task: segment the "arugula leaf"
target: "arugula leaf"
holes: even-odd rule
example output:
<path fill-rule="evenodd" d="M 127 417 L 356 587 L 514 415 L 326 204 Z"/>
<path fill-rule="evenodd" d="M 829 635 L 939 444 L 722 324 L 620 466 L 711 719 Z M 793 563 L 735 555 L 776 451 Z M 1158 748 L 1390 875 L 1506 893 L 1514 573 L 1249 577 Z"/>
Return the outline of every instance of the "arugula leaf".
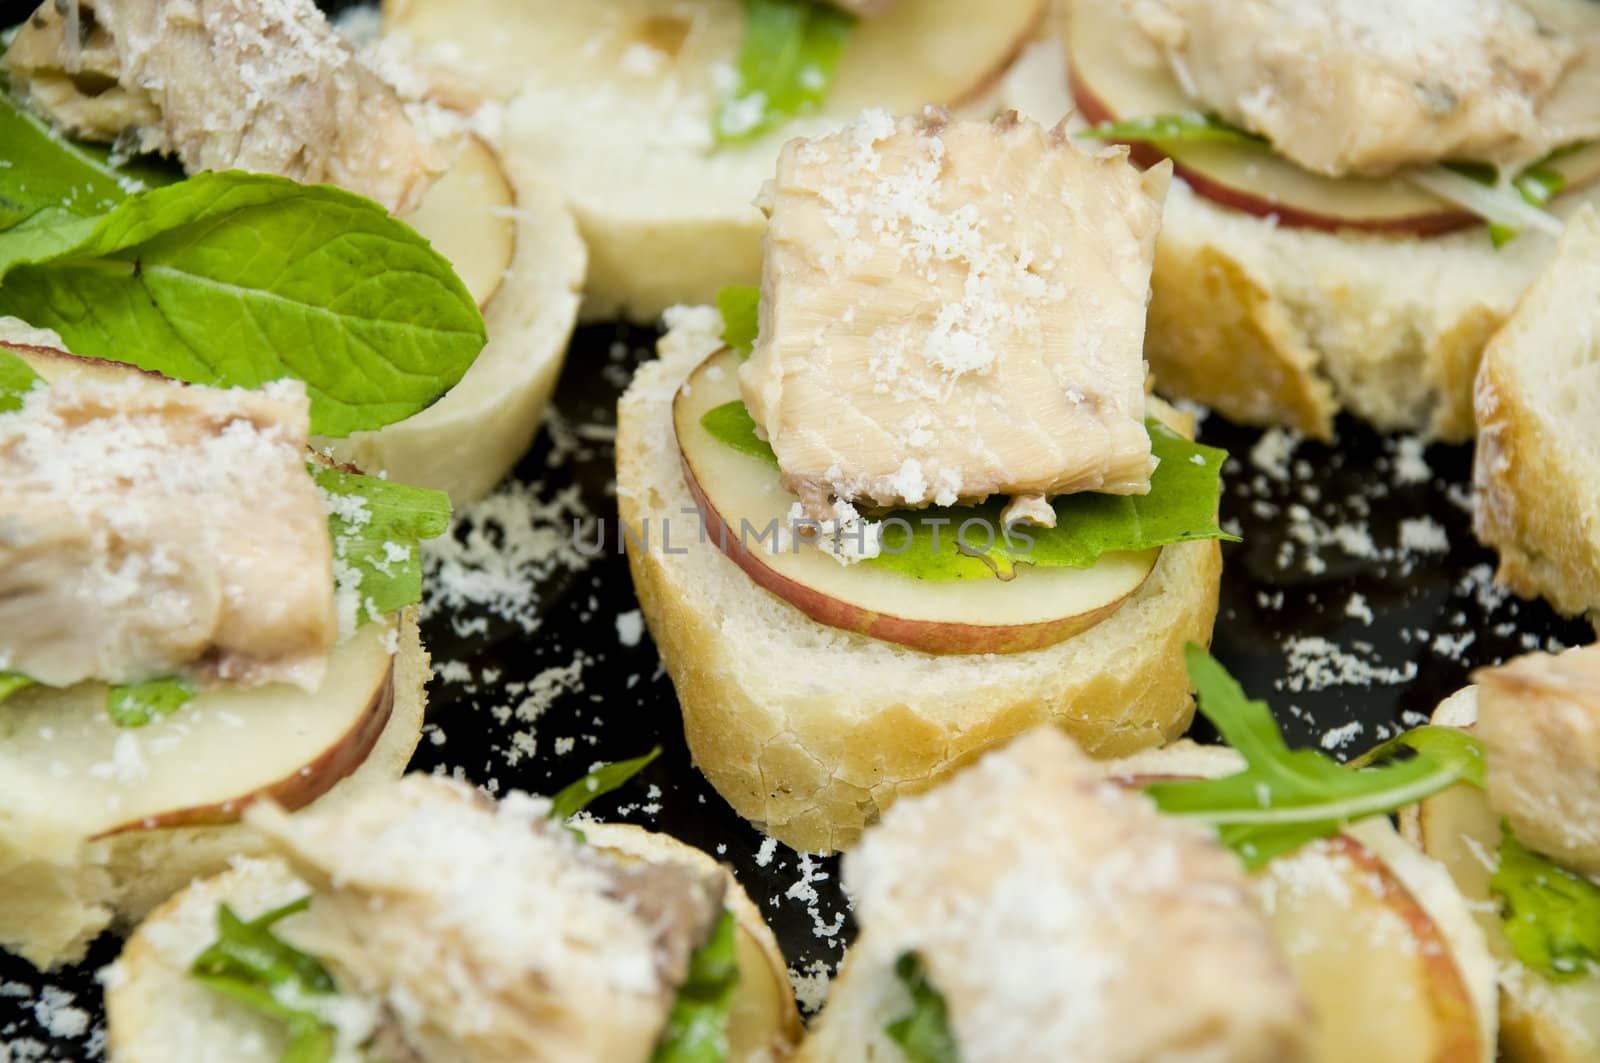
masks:
<path fill-rule="evenodd" d="M 732 94 L 723 100 L 715 119 L 715 134 L 720 143 L 748 140 L 769 131 L 790 118 L 816 110 L 826 95 L 834 72 L 856 22 L 854 17 L 829 5 L 806 0 L 745 0 L 746 21 L 737 68 L 738 79 Z"/>
<path fill-rule="evenodd" d="M 1139 551 L 1169 544 L 1206 539 L 1239 540 L 1215 523 L 1221 488 L 1219 476 L 1227 452 L 1190 441 L 1152 417 L 1145 422 L 1158 460 L 1148 495 L 1137 496 L 1079 493 L 1054 499 L 1058 525 L 1053 529 L 1002 525 L 1003 500 L 994 500 L 978 506 L 893 510 L 872 517 L 886 521 L 881 530 L 881 553 L 862 562 L 923 580 L 946 581 L 1011 577 L 1017 565 L 1029 564 L 1052 567 L 1087 567 L 1112 551 Z M 778 468 L 773 448 L 755 434 L 755 423 L 740 400 L 709 409 L 700 422 L 720 442 Z M 968 521 L 977 521 L 970 533 L 961 532 Z"/>
<path fill-rule="evenodd" d="M 740 980 L 736 942 L 736 923 L 731 912 L 724 909 L 706 942 L 691 955 L 687 976 L 679 988 L 662 1037 L 652 1054 L 651 1063 L 726 1063 L 728 1055 L 728 1028 L 733 998 Z"/>
<path fill-rule="evenodd" d="M 597 798 L 620 788 L 662 754 L 659 745 L 646 755 L 628 760 L 610 763 L 597 768 L 578 780 L 568 785 L 552 796 L 549 817 L 554 820 L 563 821 L 581 811 Z"/>
<path fill-rule="evenodd" d="M 290 1041 L 281 1058 L 282 1063 L 325 1063 L 333 1057 L 334 1029 L 322 1019 L 318 998 L 337 994 L 338 988 L 329 972 L 318 960 L 280 940 L 270 929 L 284 918 L 309 907 L 309 895 L 248 922 L 241 920 L 227 904 L 220 905 L 217 914 L 218 938 L 191 964 L 190 976 L 211 989 L 288 1024 Z"/>
<path fill-rule="evenodd" d="M 906 952 L 899 957 L 895 966 L 895 974 L 912 998 L 913 1010 L 908 1014 L 886 1025 L 885 1032 L 900 1048 L 911 1063 L 959 1063 L 961 1056 L 949 1022 L 947 1005 L 943 997 L 927 978 L 925 969 L 916 953 Z"/>
<path fill-rule="evenodd" d="M 42 382 L 42 378 L 21 357 L 0 348 L 0 414 L 14 411 L 22 407 L 25 396 Z"/>
<path fill-rule="evenodd" d="M 323 495 L 333 546 L 335 581 L 342 596 L 351 595 L 357 604 L 355 623 L 374 620 L 422 599 L 422 562 L 418 542 L 445 533 L 449 526 L 451 507 L 446 493 L 313 464 L 311 475 Z"/>
<path fill-rule="evenodd" d="M 1219 838 L 1253 869 L 1312 840 L 1334 834 L 1345 824 L 1365 817 L 1391 813 L 1460 782 L 1482 777 L 1482 751 L 1476 740 L 1460 731 L 1454 739 L 1438 733 L 1412 747 L 1417 753 L 1411 759 L 1364 770 L 1348 768 L 1313 750 L 1289 750 L 1265 702 L 1248 700 L 1238 683 L 1201 647 L 1190 642 L 1184 650 L 1188 672 L 1197 693 L 1199 710 L 1246 760 L 1246 770 L 1226 778 L 1155 782 L 1144 790 L 1165 813 L 1207 821 L 1218 829 Z"/>
<path fill-rule="evenodd" d="M 486 341 L 482 314 L 447 261 L 413 230 L 370 201 L 328 186 L 305 186 L 274 176 L 219 171 L 130 196 L 100 217 L 81 218 L 60 207 L 41 210 L 0 234 L 0 311 L 57 331 L 74 353 L 134 364 L 194 384 L 253 387 L 287 376 L 304 380 L 310 393 L 314 433 L 337 437 L 399 421 L 429 406 L 458 381 Z"/>
<path fill-rule="evenodd" d="M 1492 893 L 1500 900 L 1503 928 L 1519 961 L 1554 981 L 1567 981 L 1587 974 L 1600 960 L 1600 887 L 1525 847 L 1505 830 L 1498 850 L 1499 864 L 1489 883 Z"/>
<path fill-rule="evenodd" d="M 21 674 L 9 672 L 0 672 L 0 702 L 5 701 L 10 695 L 35 684 L 35 681 Z"/>
<path fill-rule="evenodd" d="M 722 334 L 723 341 L 742 356 L 749 357 L 758 333 L 758 314 L 760 290 L 753 286 L 725 286 L 716 295 L 716 304 L 724 323 Z"/>
<path fill-rule="evenodd" d="M 1268 147 L 1268 142 L 1264 138 L 1234 126 L 1213 115 L 1194 112 L 1190 113 L 1145 116 L 1121 121 L 1104 122 L 1083 131 L 1079 135 L 1102 140 L 1157 144 L 1226 143 L 1255 148 Z"/>
<path fill-rule="evenodd" d="M 177 678 L 160 678 L 132 684 L 110 686 L 107 696 L 107 711 L 113 722 L 120 727 L 140 727 L 174 712 L 190 701 L 194 695 L 194 688 L 188 681 Z"/>

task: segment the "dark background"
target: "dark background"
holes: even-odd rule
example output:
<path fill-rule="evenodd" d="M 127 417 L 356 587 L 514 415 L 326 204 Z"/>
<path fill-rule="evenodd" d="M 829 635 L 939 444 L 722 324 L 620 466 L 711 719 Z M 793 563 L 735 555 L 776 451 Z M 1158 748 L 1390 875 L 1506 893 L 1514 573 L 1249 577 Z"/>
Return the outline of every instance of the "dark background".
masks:
<path fill-rule="evenodd" d="M 726 860 L 770 920 L 794 969 L 803 976 L 833 971 L 852 931 L 832 860 L 815 860 L 769 845 L 719 799 L 689 763 L 672 691 L 648 637 L 629 645 L 626 615 L 636 608 L 625 560 L 612 552 L 579 566 L 518 549 L 531 527 L 548 536 L 569 535 L 572 514 L 615 523 L 610 443 L 617 394 L 655 339 L 652 331 L 598 326 L 580 330 L 572 345 L 550 427 L 516 473 L 523 490 L 504 493 L 463 518 L 457 536 L 506 544 L 500 562 L 531 589 L 520 604 L 432 602 L 424 633 L 438 670 L 415 770 L 450 772 L 490 788 L 549 792 L 599 761 L 632 757 L 659 743 L 666 752 L 635 784 L 593 806 L 599 818 L 632 820 L 676 835 Z M 1227 547 L 1214 651 L 1254 695 L 1269 699 L 1292 743 L 1350 756 L 1421 716 L 1465 682 L 1471 669 L 1527 650 L 1591 641 L 1589 626 L 1556 618 L 1543 604 L 1511 600 L 1490 585 L 1493 556 L 1473 542 L 1467 508 L 1471 447 L 1427 447 L 1341 421 L 1337 446 L 1306 444 L 1229 425 L 1212 416 L 1202 423 L 1202 440 L 1231 450 L 1222 511 L 1245 541 Z M 44 975 L 0 952 L 0 1061 L 99 1058 L 103 1037 L 93 972 L 115 956 L 119 943 L 107 936 L 79 968 Z M 33 6 L 0 0 L 0 26 L 19 21 Z M 71 1031 L 76 1007 L 88 1018 L 82 1035 L 51 1036 Z"/>

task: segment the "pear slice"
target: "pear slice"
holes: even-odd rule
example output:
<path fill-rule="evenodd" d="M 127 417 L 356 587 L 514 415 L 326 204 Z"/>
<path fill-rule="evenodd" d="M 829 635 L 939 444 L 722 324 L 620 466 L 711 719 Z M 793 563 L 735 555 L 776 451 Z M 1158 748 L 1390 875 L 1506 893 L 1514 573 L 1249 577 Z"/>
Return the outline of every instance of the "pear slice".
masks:
<path fill-rule="evenodd" d="M 512 262 L 516 246 L 516 230 L 513 212 L 517 198 L 496 154 L 477 136 L 468 136 L 462 140 L 453 163 L 428 189 L 418 207 L 402 218 L 448 259 L 481 309 L 487 306 L 497 293 Z"/>
<path fill-rule="evenodd" d="M 640 548 L 681 550 L 697 537 L 720 547 L 759 586 L 793 604 L 817 622 L 933 653 L 1015 653 L 1056 644 L 1084 631 L 1112 614 L 1147 579 L 1161 551 L 1107 554 L 1090 568 L 1036 568 L 1021 564 L 1010 580 L 922 581 L 869 564 L 844 565 L 807 544 L 773 550 L 774 536 L 756 541 L 768 529 L 787 528 L 795 496 L 783 488 L 776 469 L 715 439 L 700 422 L 706 411 L 739 398 L 737 355 L 727 349 L 712 355 L 690 375 L 674 401 L 674 421 L 687 483 L 701 510 L 651 530 L 661 541 Z"/>
<path fill-rule="evenodd" d="M 1259 216 L 1276 216 L 1282 224 L 1331 231 L 1345 229 L 1431 235 L 1481 223 L 1481 219 L 1419 188 L 1401 175 L 1383 178 L 1331 178 L 1306 171 L 1271 152 L 1218 143 L 1198 143 L 1171 147 L 1175 172 L 1202 195 L 1225 206 Z M 1194 112 L 1196 106 L 1133 24 L 1126 5 L 1095 0 L 1068 0 L 1061 16 L 1074 99 L 1082 116 L 1091 123 Z M 1600 145 L 1591 145 L 1552 162 L 1571 190 L 1600 178 Z M 1147 166 L 1165 154 L 1147 143 L 1132 146 L 1135 159 Z"/>

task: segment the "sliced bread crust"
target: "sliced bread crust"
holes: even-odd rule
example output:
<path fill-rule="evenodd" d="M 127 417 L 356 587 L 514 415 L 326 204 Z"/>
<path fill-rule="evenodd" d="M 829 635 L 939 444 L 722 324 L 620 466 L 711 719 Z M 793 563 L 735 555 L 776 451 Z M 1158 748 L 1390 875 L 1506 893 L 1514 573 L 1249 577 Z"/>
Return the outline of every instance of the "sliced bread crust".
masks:
<path fill-rule="evenodd" d="M 1006 655 L 931 655 L 822 625 L 756 585 L 714 543 L 699 541 L 672 424 L 671 401 L 688 374 L 720 344 L 720 319 L 710 307 L 670 311 L 659 359 L 643 366 L 619 404 L 618 495 L 621 520 L 632 528 L 675 523 L 674 550 L 629 551 L 628 558 L 642 610 L 677 690 L 689 744 L 697 765 L 734 809 L 788 845 L 817 852 L 847 848 L 896 796 L 924 789 L 980 753 L 1044 722 L 1056 722 L 1096 756 L 1117 756 L 1168 741 L 1186 729 L 1194 709 L 1182 656 L 1185 642 L 1208 643 L 1217 606 L 1221 560 L 1214 540 L 1166 547 L 1147 582 L 1112 615 L 1079 636 L 1042 650 Z"/>
<path fill-rule="evenodd" d="M 1523 597 L 1543 597 L 1565 615 L 1585 614 L 1600 626 L 1600 487 L 1594 472 L 1600 465 L 1600 350 L 1600 310 L 1600 214 L 1587 207 L 1570 220 L 1555 259 L 1527 292 L 1514 314 L 1489 345 L 1476 379 L 1475 410 L 1479 431 L 1474 463 L 1474 529 L 1479 539 L 1500 552 L 1498 579 Z"/>

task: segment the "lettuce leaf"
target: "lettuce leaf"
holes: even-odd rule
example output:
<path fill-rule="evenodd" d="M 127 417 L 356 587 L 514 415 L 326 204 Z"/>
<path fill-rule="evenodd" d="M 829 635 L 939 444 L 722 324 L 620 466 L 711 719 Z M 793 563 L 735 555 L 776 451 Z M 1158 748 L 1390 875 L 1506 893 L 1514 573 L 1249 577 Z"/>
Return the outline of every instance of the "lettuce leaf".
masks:
<path fill-rule="evenodd" d="M 0 414 L 11 412 L 21 408 L 28 393 L 44 381 L 20 356 L 0 348 Z"/>
<path fill-rule="evenodd" d="M 219 171 L 129 196 L 98 217 L 80 217 L 61 207 L 46 208 L 0 233 L 0 311 L 57 331 L 76 354 L 133 364 L 193 384 L 254 387 L 288 376 L 305 381 L 311 398 L 313 432 L 335 437 L 383 427 L 430 406 L 462 377 L 486 341 L 482 314 L 449 264 L 423 238 L 370 200 L 326 186 L 305 186 L 273 176 Z"/>
<path fill-rule="evenodd" d="M 1289 750 L 1265 702 L 1247 699 L 1238 683 L 1201 647 L 1192 643 L 1185 648 L 1186 662 L 1201 712 L 1245 759 L 1246 770 L 1225 778 L 1154 782 L 1144 790 L 1165 813 L 1206 821 L 1217 828 L 1221 842 L 1234 850 L 1251 870 L 1316 839 L 1332 835 L 1353 820 L 1392 813 L 1461 782 L 1481 781 L 1484 761 L 1480 742 L 1464 732 L 1442 727 L 1418 728 L 1407 745 L 1416 755 L 1370 768 L 1346 766 L 1312 749 Z"/>
<path fill-rule="evenodd" d="M 885 1032 L 900 1048 L 910 1063 L 960 1063 L 960 1052 L 949 1023 L 947 1004 L 941 994 L 929 981 L 919 957 L 914 953 L 908 952 L 900 956 L 895 965 L 895 974 L 913 1000 L 913 1011 L 885 1025 Z"/>
<path fill-rule="evenodd" d="M 446 493 L 402 484 L 379 478 L 313 464 L 310 472 L 324 499 L 333 545 L 335 580 L 341 595 L 353 595 L 357 604 L 356 622 L 370 621 L 422 600 L 422 561 L 418 542 L 447 532 L 452 511 Z"/>
<path fill-rule="evenodd" d="M 290 1039 L 280 1063 L 326 1063 L 334 1057 L 334 1028 L 323 1021 L 319 999 L 339 993 L 331 974 L 317 959 L 285 943 L 272 932 L 272 927 L 284 918 L 309 907 L 309 895 L 248 922 L 243 920 L 224 902 L 217 910 L 218 939 L 197 957 L 190 968 L 190 976 L 207 987 L 287 1025 Z"/>
<path fill-rule="evenodd" d="M 35 681 L 23 675 L 12 672 L 0 672 L 0 702 L 4 702 L 10 695 L 35 684 Z"/>
<path fill-rule="evenodd" d="M 596 799 L 621 787 L 642 771 L 661 754 L 661 747 L 655 747 L 647 754 L 637 758 L 602 765 L 559 791 L 551 799 L 550 819 L 563 821 L 580 812 Z"/>
<path fill-rule="evenodd" d="M 728 1056 L 728 1027 L 733 999 L 740 980 L 737 958 L 736 923 L 731 912 L 724 909 L 706 942 L 691 955 L 688 974 L 679 988 L 663 1034 L 651 1057 L 651 1063 L 726 1063 Z"/>
<path fill-rule="evenodd" d="M 885 522 L 881 532 L 882 553 L 862 562 L 922 580 L 947 581 L 1012 577 L 1017 565 L 1029 564 L 1052 567 L 1089 567 L 1109 551 L 1140 551 L 1174 543 L 1207 539 L 1239 541 L 1216 524 L 1221 489 L 1219 476 L 1227 452 L 1190 441 L 1152 417 L 1146 423 L 1154 453 L 1160 460 L 1147 495 L 1130 497 L 1082 492 L 1053 499 L 1058 525 L 1053 529 L 1016 525 L 1006 529 L 1000 518 L 1006 502 L 997 499 L 978 506 L 894 510 L 871 517 Z M 736 400 L 709 410 L 700 423 L 719 441 L 777 468 L 777 459 L 769 444 L 756 435 L 756 425 L 741 401 Z"/>
<path fill-rule="evenodd" d="M 1120 121 L 1103 122 L 1076 135 L 1111 141 L 1155 144 L 1224 143 L 1257 148 L 1268 147 L 1267 140 L 1234 126 L 1213 115 L 1195 112 L 1191 113 L 1144 116 Z"/>
<path fill-rule="evenodd" d="M 113 722 L 120 727 L 141 727 L 156 719 L 169 715 L 187 704 L 194 696 L 194 687 L 186 680 L 170 677 L 148 680 L 140 683 L 110 686 L 107 696 L 107 710 Z"/>
<path fill-rule="evenodd" d="M 816 110 L 825 96 L 856 21 L 854 17 L 829 5 L 808 0 L 745 0 L 746 21 L 737 67 L 737 82 L 730 96 L 723 100 L 715 118 L 715 133 L 719 142 L 728 143 L 752 139 L 777 127 L 790 118 Z"/>
<path fill-rule="evenodd" d="M 724 323 L 722 338 L 724 343 L 744 357 L 749 357 L 758 334 L 759 288 L 752 286 L 726 286 L 717 291 L 716 304 Z"/>
<path fill-rule="evenodd" d="M 5 166 L 0 167 L 0 230 L 7 229 L 45 208 L 58 208 L 76 215 L 91 216 L 108 210 L 139 186 L 94 154 L 55 136 L 46 124 L 22 110 L 12 99 L 0 92 L 0 143 L 5 145 Z"/>
<path fill-rule="evenodd" d="M 1490 881 L 1490 889 L 1500 902 L 1503 928 L 1519 961 L 1553 981 L 1566 981 L 1588 974 L 1600 961 L 1600 886 L 1525 848 L 1506 830 L 1498 850 L 1499 864 Z"/>

